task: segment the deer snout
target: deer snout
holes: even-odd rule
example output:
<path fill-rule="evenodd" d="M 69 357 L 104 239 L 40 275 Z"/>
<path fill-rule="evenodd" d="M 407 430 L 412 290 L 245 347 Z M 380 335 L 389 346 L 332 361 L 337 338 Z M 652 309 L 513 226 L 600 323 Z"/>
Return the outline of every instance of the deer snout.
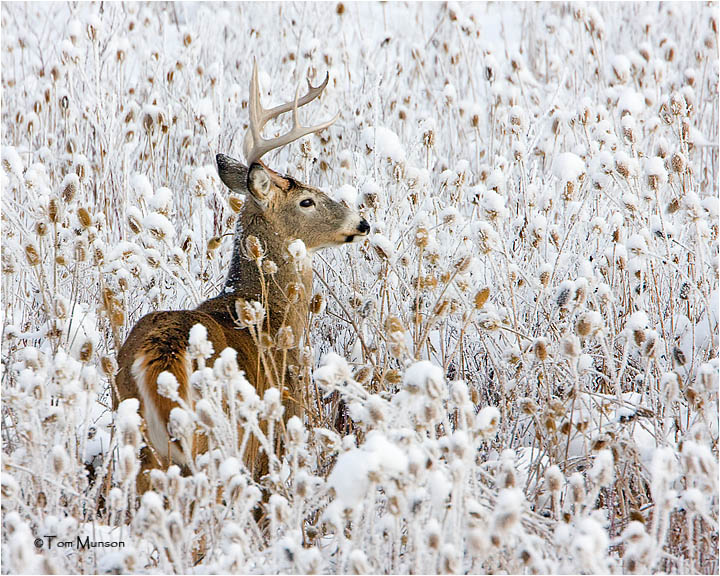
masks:
<path fill-rule="evenodd" d="M 357 227 L 357 229 L 360 234 L 367 235 L 370 230 L 370 225 L 363 217 Z"/>
<path fill-rule="evenodd" d="M 371 228 L 369 223 L 362 217 L 356 226 L 354 233 L 347 235 L 345 239 L 345 243 L 351 243 L 360 240 L 362 237 L 367 236 Z"/>

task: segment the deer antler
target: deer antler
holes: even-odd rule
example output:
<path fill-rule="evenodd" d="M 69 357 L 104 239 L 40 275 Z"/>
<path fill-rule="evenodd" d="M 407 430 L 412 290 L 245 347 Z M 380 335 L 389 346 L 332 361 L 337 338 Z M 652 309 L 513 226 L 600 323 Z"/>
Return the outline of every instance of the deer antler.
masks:
<path fill-rule="evenodd" d="M 297 88 L 294 101 L 279 105 L 270 109 L 265 109 L 261 106 L 258 79 L 257 65 L 255 61 L 250 85 L 249 104 L 250 123 L 244 138 L 243 150 L 248 166 L 257 161 L 269 151 L 286 145 L 308 134 L 321 131 L 333 124 L 339 116 L 339 112 L 330 120 L 319 125 L 306 127 L 301 125 L 298 118 L 298 108 L 305 105 L 320 96 L 327 85 L 329 78 L 329 73 L 321 85 L 313 87 L 308 79 L 308 93 L 299 98 L 300 84 Z M 293 125 L 291 131 L 275 138 L 266 139 L 262 137 L 262 131 L 266 123 L 280 114 L 293 110 Z"/>

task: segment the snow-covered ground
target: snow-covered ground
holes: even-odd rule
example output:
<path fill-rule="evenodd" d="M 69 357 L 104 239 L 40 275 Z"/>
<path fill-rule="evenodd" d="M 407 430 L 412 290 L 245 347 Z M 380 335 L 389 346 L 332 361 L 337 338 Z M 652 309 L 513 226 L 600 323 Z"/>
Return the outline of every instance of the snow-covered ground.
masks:
<path fill-rule="evenodd" d="M 2 572 L 7 573 L 224 573 L 649 572 L 718 573 L 718 8 L 704 3 L 495 3 L 337 3 L 216 4 L 204 3 L 2 4 Z M 267 164 L 355 205 L 373 226 L 367 242 L 315 255 L 316 285 L 324 300 L 310 327 L 315 388 L 306 419 L 280 424 L 278 393 L 256 397 L 228 353 L 195 377 L 210 391 L 199 415 L 188 413 L 183 425 L 205 430 L 212 420 L 214 454 L 198 456 L 195 474 L 155 473 L 155 491 L 135 498 L 141 424 L 132 401 L 112 414 L 111 383 L 118 349 L 134 322 L 150 310 L 190 308 L 220 291 L 229 265 L 238 200 L 220 182 L 214 162 L 216 152 L 242 159 L 250 71 L 257 60 L 265 105 L 292 99 L 297 82 L 331 77 L 325 95 L 301 115 L 306 123 L 341 114 L 330 130 L 267 156 Z M 233 413 L 276 423 L 288 452 L 259 485 L 246 473 L 221 397 L 227 389 L 238 390 Z M 267 519 L 258 526 L 253 508 L 262 501 Z"/>

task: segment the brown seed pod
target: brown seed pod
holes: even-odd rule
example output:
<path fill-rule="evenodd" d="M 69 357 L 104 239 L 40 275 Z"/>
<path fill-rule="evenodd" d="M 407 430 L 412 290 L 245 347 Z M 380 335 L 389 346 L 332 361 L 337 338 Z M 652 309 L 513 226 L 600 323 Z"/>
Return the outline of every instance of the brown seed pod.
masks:
<path fill-rule="evenodd" d="M 221 237 L 216 236 L 211 238 L 208 242 L 208 246 L 207 247 L 209 251 L 214 251 L 218 248 L 220 247 L 222 241 Z"/>
<path fill-rule="evenodd" d="M 316 293 L 312 298 L 310 304 L 310 310 L 312 314 L 316 315 L 321 314 L 325 307 L 325 301 L 324 297 L 322 293 Z"/>
<path fill-rule="evenodd" d="M 291 282 L 287 284 L 286 292 L 287 298 L 290 303 L 294 303 L 298 301 L 303 293 L 303 289 L 302 285 L 296 282 Z"/>
<path fill-rule="evenodd" d="M 77 210 L 77 216 L 79 221 L 84 228 L 89 228 L 92 224 L 92 219 L 90 214 L 86 208 L 82 207 Z"/>
<path fill-rule="evenodd" d="M 263 247 L 260 241 L 257 237 L 253 235 L 249 235 L 246 240 L 246 249 L 251 258 L 257 261 L 261 259 L 264 255 Z"/>
<path fill-rule="evenodd" d="M 416 231 L 415 238 L 415 245 L 420 248 L 424 248 L 427 246 L 429 238 L 429 232 L 427 228 L 423 226 L 419 226 Z"/>
<path fill-rule="evenodd" d="M 58 222 L 59 211 L 58 206 L 57 199 L 53 197 L 49 200 L 48 209 L 48 215 L 50 222 L 54 223 Z"/>
<path fill-rule="evenodd" d="M 485 287 L 476 293 L 474 300 L 474 305 L 476 310 L 480 310 L 488 300 L 490 292 L 489 288 Z"/>
<path fill-rule="evenodd" d="M 292 327 L 288 326 L 282 326 L 278 331 L 276 338 L 276 347 L 280 350 L 285 350 L 293 348 L 295 345 L 295 340 L 293 332 Z"/>
<path fill-rule="evenodd" d="M 238 195 L 230 195 L 228 202 L 231 208 L 235 213 L 239 213 L 242 209 L 245 202 L 244 198 Z"/>
<path fill-rule="evenodd" d="M 548 357 L 547 344 L 546 340 L 543 338 L 538 338 L 533 345 L 533 351 L 537 359 L 541 361 L 541 362 L 547 360 Z"/>
<path fill-rule="evenodd" d="M 32 244 L 25 245 L 25 250 L 26 258 L 28 262 L 31 266 L 37 266 L 40 262 L 40 258 L 38 253 L 36 249 Z"/>
<path fill-rule="evenodd" d="M 684 156 L 680 153 L 677 152 L 672 155 L 671 160 L 671 164 L 672 168 L 675 172 L 679 174 L 683 174 L 686 170 L 687 162 Z"/>
<path fill-rule="evenodd" d="M 79 352 L 79 358 L 81 362 L 89 362 L 92 357 L 93 351 L 93 344 L 90 340 L 86 340 L 82 345 Z"/>

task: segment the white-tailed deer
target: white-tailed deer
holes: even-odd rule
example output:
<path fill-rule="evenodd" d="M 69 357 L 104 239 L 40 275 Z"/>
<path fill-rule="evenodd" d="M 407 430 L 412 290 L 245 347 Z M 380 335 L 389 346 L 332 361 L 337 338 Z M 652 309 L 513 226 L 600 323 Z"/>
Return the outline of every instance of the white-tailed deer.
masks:
<path fill-rule="evenodd" d="M 285 418 L 303 413 L 304 385 L 291 366 L 299 366 L 298 337 L 305 333 L 312 290 L 312 269 L 309 261 L 300 272 L 288 253 L 288 245 L 297 239 L 304 241 L 308 255 L 321 248 L 349 243 L 368 234 L 370 226 L 355 210 L 333 200 L 322 191 L 272 171 L 259 160 L 262 156 L 305 135 L 325 129 L 337 119 L 306 128 L 298 122 L 298 108 L 317 98 L 327 86 L 328 76 L 320 86 L 313 87 L 308 80 L 308 94 L 268 110 L 261 108 L 256 66 L 251 77 L 249 102 L 250 120 L 243 147 L 248 167 L 221 153 L 216 158 L 220 178 L 231 190 L 248 196 L 236 226 L 230 267 L 225 284 L 219 295 L 202 303 L 193 310 L 153 312 L 140 319 L 129 334 L 118 355 L 119 370 L 116 379 L 119 401 L 129 398 L 139 398 L 141 415 L 146 422 L 146 438 L 152 449 L 143 450 L 143 470 L 137 482 L 141 492 L 148 488 L 146 470 L 171 464 L 186 465 L 189 456 L 169 436 L 167 426 L 174 402 L 158 393 L 157 376 L 166 370 L 176 376 L 180 397 L 192 407 L 193 401 L 189 378 L 192 367 L 187 354 L 189 332 L 196 323 L 204 325 L 215 352 L 210 363 L 227 347 L 235 348 L 239 365 L 261 397 L 266 388 L 277 383 L 260 365 L 256 341 L 247 329 L 241 329 L 237 321 L 236 300 L 265 302 L 266 316 L 263 326 L 274 342 L 279 329 L 284 328 L 284 335 L 293 334 L 295 347 L 284 351 L 287 369 L 283 378 Z M 261 132 L 268 121 L 288 111 L 293 112 L 293 126 L 289 133 L 271 139 L 264 139 Z M 277 268 L 270 280 L 264 281 L 256 259 L 258 249 L 262 249 L 264 262 L 273 261 Z M 258 446 L 246 453 L 246 464 L 257 471 Z M 192 449 L 195 454 L 207 451 L 207 438 L 199 435 Z"/>

